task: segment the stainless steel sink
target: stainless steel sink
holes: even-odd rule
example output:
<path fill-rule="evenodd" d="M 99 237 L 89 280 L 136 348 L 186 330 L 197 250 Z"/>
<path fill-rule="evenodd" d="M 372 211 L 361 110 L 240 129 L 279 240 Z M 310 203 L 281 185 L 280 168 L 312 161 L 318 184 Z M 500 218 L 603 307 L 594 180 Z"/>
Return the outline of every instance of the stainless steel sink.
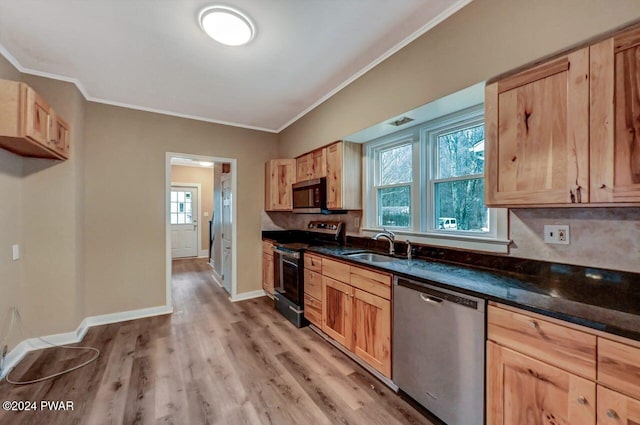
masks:
<path fill-rule="evenodd" d="M 396 258 L 380 254 L 369 252 L 356 252 L 358 253 L 344 254 L 350 258 L 371 262 L 390 262 L 395 260 Z"/>

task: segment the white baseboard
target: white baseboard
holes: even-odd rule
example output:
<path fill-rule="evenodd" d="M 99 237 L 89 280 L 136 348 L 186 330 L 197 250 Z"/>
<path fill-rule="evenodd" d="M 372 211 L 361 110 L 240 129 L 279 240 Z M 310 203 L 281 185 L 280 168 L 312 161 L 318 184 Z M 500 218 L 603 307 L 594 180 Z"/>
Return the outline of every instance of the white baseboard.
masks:
<path fill-rule="evenodd" d="M 2 378 L 20 362 L 26 354 L 32 351 L 49 348 L 53 345 L 62 345 L 73 344 L 81 342 L 90 327 L 155 316 L 173 313 L 173 307 L 167 305 L 142 309 L 87 317 L 83 320 L 75 331 L 27 339 L 21 342 L 7 354 L 0 378 Z"/>
<path fill-rule="evenodd" d="M 232 296 L 228 298 L 233 302 L 237 302 L 261 297 L 268 295 L 265 291 L 261 289 L 261 290 L 246 292 L 239 294 L 238 294 L 234 297 Z"/>
<path fill-rule="evenodd" d="M 209 254 L 207 250 L 200 250 L 198 253 L 198 258 L 209 258 Z"/>
<path fill-rule="evenodd" d="M 212 269 L 212 274 L 213 278 L 217 284 L 221 287 L 223 287 L 222 278 L 222 276 L 214 269 Z"/>

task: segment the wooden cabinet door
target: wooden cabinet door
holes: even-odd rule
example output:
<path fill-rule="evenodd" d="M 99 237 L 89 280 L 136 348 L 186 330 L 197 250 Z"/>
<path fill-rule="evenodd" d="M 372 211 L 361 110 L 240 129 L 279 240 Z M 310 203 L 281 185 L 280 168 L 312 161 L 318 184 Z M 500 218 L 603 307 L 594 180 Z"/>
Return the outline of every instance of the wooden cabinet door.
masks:
<path fill-rule="evenodd" d="M 310 154 L 311 158 L 310 171 L 310 179 L 316 179 L 326 177 L 326 148 L 322 148 L 314 151 Z"/>
<path fill-rule="evenodd" d="M 293 206 L 292 186 L 294 178 L 295 159 L 275 159 L 267 162 L 265 166 L 265 211 L 291 211 Z"/>
<path fill-rule="evenodd" d="M 589 201 L 589 48 L 584 48 L 534 68 L 506 78 L 487 86 L 485 95 L 486 163 L 485 201 L 488 206 L 532 205 L 584 203 Z"/>
<path fill-rule="evenodd" d="M 311 178 L 312 154 L 310 153 L 296 159 L 296 182 L 310 180 Z"/>
<path fill-rule="evenodd" d="M 354 288 L 353 307 L 353 350 L 356 355 L 387 377 L 391 379 L 391 305 L 390 301 Z"/>
<path fill-rule="evenodd" d="M 591 202 L 640 202 L 640 122 L 637 117 L 640 106 L 640 80 L 638 76 L 640 72 L 640 29 L 634 29 L 592 46 L 590 50 L 591 82 L 590 132 L 591 142 L 590 148 L 591 154 L 590 174 L 591 182 Z"/>
<path fill-rule="evenodd" d="M 274 256 L 264 253 L 262 255 L 262 284 L 263 288 L 267 293 L 272 294 L 274 293 Z"/>
<path fill-rule="evenodd" d="M 27 86 L 24 86 L 24 97 L 25 101 L 24 106 L 24 132 L 25 136 L 45 146 L 47 145 L 50 120 L 50 107 L 34 90 Z"/>
<path fill-rule="evenodd" d="M 55 111 L 51 110 L 49 121 L 49 126 L 47 142 L 47 146 L 55 151 L 65 158 L 68 158 L 69 154 L 70 141 L 69 138 L 69 127 L 65 120 L 56 114 Z"/>
<path fill-rule="evenodd" d="M 342 170 L 343 158 L 342 141 L 329 146 L 326 151 L 326 185 L 327 209 L 338 209 L 342 208 L 342 181 L 343 177 Z"/>
<path fill-rule="evenodd" d="M 595 383 L 562 370 L 500 346 L 492 342 L 487 342 L 487 425 L 525 425 L 529 424 L 550 425 L 596 425 L 596 387 Z"/>
<path fill-rule="evenodd" d="M 633 399 L 598 385 L 597 392 L 598 401 L 597 408 L 598 425 L 636 425 L 640 424 L 640 400 Z"/>
<path fill-rule="evenodd" d="M 323 275 L 322 296 L 322 330 L 330 337 L 350 350 L 352 350 L 352 292 L 353 288 L 351 286 L 327 277 Z"/>

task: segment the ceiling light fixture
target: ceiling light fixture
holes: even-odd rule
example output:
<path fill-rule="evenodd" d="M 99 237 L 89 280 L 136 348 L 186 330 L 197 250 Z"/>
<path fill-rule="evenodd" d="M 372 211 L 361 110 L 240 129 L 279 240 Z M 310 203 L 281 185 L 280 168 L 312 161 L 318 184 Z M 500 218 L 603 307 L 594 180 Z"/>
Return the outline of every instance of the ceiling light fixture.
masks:
<path fill-rule="evenodd" d="M 217 5 L 207 7 L 202 10 L 199 15 L 199 20 L 201 28 L 213 39 L 223 44 L 231 46 L 239 46 L 249 42 L 255 37 L 255 27 L 252 21 L 246 15 L 239 11 L 230 7 Z"/>

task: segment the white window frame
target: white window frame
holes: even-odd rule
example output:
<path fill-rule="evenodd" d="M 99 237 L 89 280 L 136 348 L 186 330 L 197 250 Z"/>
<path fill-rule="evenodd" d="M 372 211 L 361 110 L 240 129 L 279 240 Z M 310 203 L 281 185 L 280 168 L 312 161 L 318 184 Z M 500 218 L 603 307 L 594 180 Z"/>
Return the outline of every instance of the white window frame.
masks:
<path fill-rule="evenodd" d="M 375 210 L 374 212 L 376 225 L 378 226 L 379 220 L 380 201 L 377 194 L 379 189 L 408 186 L 410 187 L 410 222 L 408 227 L 394 226 L 382 226 L 391 229 L 403 229 L 408 230 L 414 228 L 415 224 L 419 219 L 419 204 L 414 203 L 420 198 L 416 195 L 418 191 L 416 182 L 419 182 L 419 174 L 416 173 L 416 154 L 416 141 L 412 134 L 408 134 L 398 138 L 373 150 L 373 154 L 375 157 L 375 167 L 373 177 L 373 195 L 375 199 Z M 383 151 L 407 145 L 411 146 L 412 154 L 412 180 L 408 182 L 389 184 L 378 184 L 381 181 L 382 175 L 380 156 Z"/>
<path fill-rule="evenodd" d="M 435 182 L 470 178 L 470 176 L 434 180 L 437 169 L 437 136 L 484 123 L 484 105 L 480 104 L 415 126 L 375 140 L 365 144 L 364 177 L 365 188 L 364 195 L 364 226 L 362 230 L 364 235 L 372 235 L 383 228 L 378 223 L 377 188 L 386 186 L 377 186 L 379 169 L 379 156 L 381 151 L 409 143 L 413 145 L 413 156 L 412 160 L 413 176 L 411 202 L 411 224 L 410 228 L 386 226 L 400 237 L 411 236 L 411 242 L 424 243 L 447 247 L 471 249 L 490 252 L 508 253 L 508 211 L 504 209 L 489 208 L 489 232 L 438 229 L 435 223 Z M 475 176 L 484 178 L 483 173 Z"/>

